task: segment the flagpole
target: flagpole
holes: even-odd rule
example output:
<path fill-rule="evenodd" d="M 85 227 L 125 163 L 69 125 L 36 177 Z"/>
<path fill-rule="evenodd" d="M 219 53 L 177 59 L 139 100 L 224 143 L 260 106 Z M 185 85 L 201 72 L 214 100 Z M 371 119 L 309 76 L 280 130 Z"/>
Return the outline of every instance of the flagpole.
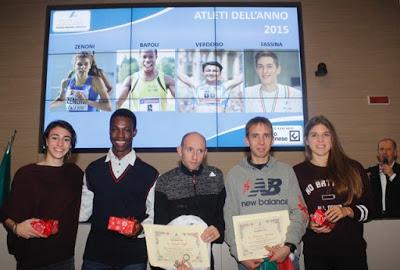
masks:
<path fill-rule="evenodd" d="M 12 136 L 11 135 L 10 144 L 12 145 L 14 141 L 17 131 L 16 129 L 15 129 Z"/>
<path fill-rule="evenodd" d="M 11 161 L 11 153 L 12 145 L 14 141 L 16 135 L 16 131 L 15 129 L 11 137 L 7 143 L 7 147 L 1 160 L 0 167 L 0 207 L 2 206 L 7 196 L 10 191 L 11 181 L 10 173 Z"/>
<path fill-rule="evenodd" d="M 17 131 L 15 128 L 14 131 L 9 141 L 7 146 L 6 153 L 8 154 L 11 149 L 12 146 L 16 135 Z"/>

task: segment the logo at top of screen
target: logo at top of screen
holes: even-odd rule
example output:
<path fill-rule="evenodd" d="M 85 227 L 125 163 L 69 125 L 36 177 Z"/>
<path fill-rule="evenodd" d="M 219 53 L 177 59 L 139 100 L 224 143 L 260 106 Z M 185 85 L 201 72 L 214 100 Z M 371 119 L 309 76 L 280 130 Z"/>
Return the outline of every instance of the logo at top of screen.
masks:
<path fill-rule="evenodd" d="M 74 32 L 89 31 L 90 29 L 91 14 L 89 10 L 71 10 L 67 11 L 55 11 L 53 15 L 52 30 L 54 32 Z"/>
<path fill-rule="evenodd" d="M 279 194 L 281 190 L 282 180 L 279 178 L 269 178 L 268 177 L 267 182 L 262 178 L 257 178 L 252 187 L 252 184 L 250 180 L 245 181 L 243 185 L 243 194 L 248 194 L 248 197 L 254 197 L 258 195 L 265 196 L 269 196 Z"/>

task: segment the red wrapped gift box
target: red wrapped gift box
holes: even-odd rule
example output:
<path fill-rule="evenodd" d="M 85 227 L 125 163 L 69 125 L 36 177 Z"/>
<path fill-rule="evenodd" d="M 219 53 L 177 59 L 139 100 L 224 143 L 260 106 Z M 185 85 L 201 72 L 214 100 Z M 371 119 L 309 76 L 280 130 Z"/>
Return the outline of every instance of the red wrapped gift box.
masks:
<path fill-rule="evenodd" d="M 31 222 L 31 226 L 37 231 L 42 234 L 48 236 L 55 234 L 58 232 L 58 227 L 59 223 L 58 220 L 41 220 Z"/>
<path fill-rule="evenodd" d="M 324 210 L 319 209 L 318 208 L 312 216 L 311 215 L 311 220 L 315 223 L 322 226 L 323 224 L 324 226 L 326 222 L 327 223 Z"/>
<path fill-rule="evenodd" d="M 326 220 L 325 211 L 321 210 L 322 209 L 317 209 L 313 215 L 311 217 L 311 222 L 312 220 L 315 224 L 316 223 L 321 226 L 327 226 L 331 228 L 332 228 L 336 225 Z"/>
<path fill-rule="evenodd" d="M 108 226 L 108 230 L 116 231 L 123 234 L 132 234 L 135 228 L 136 220 L 133 218 L 123 218 L 111 216 L 109 217 Z"/>

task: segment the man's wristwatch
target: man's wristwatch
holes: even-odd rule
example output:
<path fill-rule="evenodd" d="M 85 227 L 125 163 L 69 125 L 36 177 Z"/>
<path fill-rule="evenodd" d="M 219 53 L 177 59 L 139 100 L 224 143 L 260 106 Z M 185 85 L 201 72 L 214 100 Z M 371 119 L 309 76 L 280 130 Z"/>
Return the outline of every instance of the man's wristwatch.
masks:
<path fill-rule="evenodd" d="M 296 245 L 293 244 L 288 242 L 285 242 L 284 245 L 288 247 L 289 247 L 291 253 L 294 253 L 296 249 Z"/>

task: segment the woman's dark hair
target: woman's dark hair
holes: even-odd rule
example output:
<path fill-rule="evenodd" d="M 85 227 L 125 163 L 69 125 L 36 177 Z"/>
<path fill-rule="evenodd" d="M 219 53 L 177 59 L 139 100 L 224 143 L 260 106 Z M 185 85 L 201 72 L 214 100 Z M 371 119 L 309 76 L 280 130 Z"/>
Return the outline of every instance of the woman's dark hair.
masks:
<path fill-rule="evenodd" d="M 48 124 L 42 136 L 42 143 L 44 148 L 47 148 L 46 141 L 48 138 L 51 130 L 56 127 L 60 127 L 65 129 L 70 132 L 71 136 L 71 149 L 72 151 L 75 147 L 77 139 L 76 137 L 76 133 L 74 129 L 71 124 L 66 121 L 62 120 L 55 120 Z"/>

